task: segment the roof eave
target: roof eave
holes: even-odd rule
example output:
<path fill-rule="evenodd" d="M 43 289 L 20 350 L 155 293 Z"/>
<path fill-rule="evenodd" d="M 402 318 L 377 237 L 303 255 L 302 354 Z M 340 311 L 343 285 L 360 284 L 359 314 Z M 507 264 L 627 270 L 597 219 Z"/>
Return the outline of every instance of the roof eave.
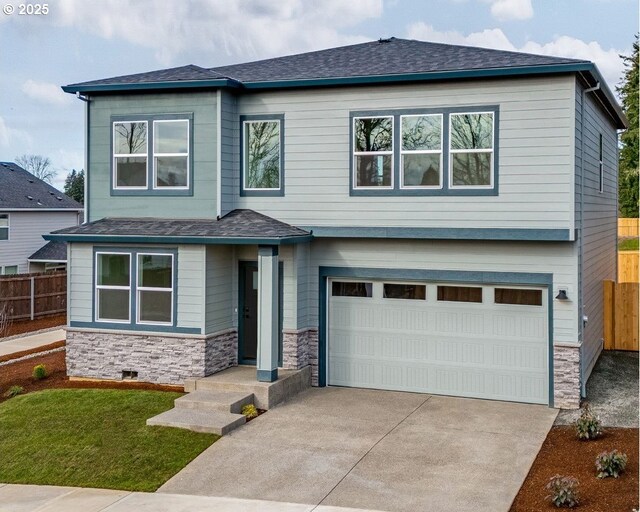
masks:
<path fill-rule="evenodd" d="M 170 81 L 131 83 L 96 84 L 92 85 L 74 84 L 61 87 L 64 92 L 73 94 L 78 93 L 97 93 L 152 90 L 181 89 L 216 88 L 238 88 L 243 87 L 241 83 L 234 79 L 223 79 L 199 80 Z"/>
<path fill-rule="evenodd" d="M 308 242 L 313 239 L 313 234 L 305 235 L 282 237 L 217 237 L 195 236 L 179 236 L 113 235 L 79 234 L 49 233 L 41 236 L 46 240 L 52 240 L 70 242 L 93 243 L 135 243 L 176 244 L 227 245 L 288 245 Z"/>
<path fill-rule="evenodd" d="M 616 121 L 616 128 L 623 130 L 629 128 L 629 121 L 618 102 L 615 96 L 609 87 L 606 81 L 602 76 L 596 65 L 592 63 L 591 67 L 588 71 L 591 75 L 595 82 L 600 84 L 600 90 L 607 102 L 613 109 L 611 113 Z"/>

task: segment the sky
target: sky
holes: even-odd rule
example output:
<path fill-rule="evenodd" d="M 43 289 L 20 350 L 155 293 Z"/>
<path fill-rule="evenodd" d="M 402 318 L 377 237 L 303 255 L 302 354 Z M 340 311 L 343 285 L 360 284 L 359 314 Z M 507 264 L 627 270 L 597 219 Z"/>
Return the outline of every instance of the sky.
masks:
<path fill-rule="evenodd" d="M 477 46 L 591 60 L 596 63 L 612 91 L 619 82 L 624 68 L 620 54 L 630 54 L 634 36 L 638 31 L 638 0 L 91 0 L 47 0 L 47 14 L 20 14 L 20 3 L 12 0 L 0 0 L 0 137 L 0 161 L 13 161 L 21 154 L 39 154 L 50 158 L 58 173 L 53 185 L 61 188 L 68 171 L 84 167 L 84 104 L 72 95 L 61 92 L 60 85 L 189 64 L 212 67 L 392 37 Z"/>

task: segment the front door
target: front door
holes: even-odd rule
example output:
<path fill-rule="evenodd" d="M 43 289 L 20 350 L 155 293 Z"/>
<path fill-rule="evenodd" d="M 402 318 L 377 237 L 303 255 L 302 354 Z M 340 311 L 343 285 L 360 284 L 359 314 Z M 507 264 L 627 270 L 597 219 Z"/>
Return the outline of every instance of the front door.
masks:
<path fill-rule="evenodd" d="M 239 295 L 238 324 L 239 328 L 238 337 L 238 364 L 256 364 L 257 356 L 258 298 L 258 266 L 256 261 L 240 261 L 239 266 Z M 279 353 L 278 364 L 282 367 L 283 341 L 282 336 L 283 266 L 281 261 L 279 265 Z"/>
<path fill-rule="evenodd" d="M 255 364 L 257 356 L 257 332 L 258 310 L 258 267 L 256 262 L 240 262 L 239 275 L 239 315 L 239 363 L 244 364 Z"/>

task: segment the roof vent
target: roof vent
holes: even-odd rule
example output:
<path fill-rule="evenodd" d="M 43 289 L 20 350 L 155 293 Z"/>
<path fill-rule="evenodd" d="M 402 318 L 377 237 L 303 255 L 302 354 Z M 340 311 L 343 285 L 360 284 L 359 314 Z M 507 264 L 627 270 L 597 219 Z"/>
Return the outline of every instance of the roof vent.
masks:
<path fill-rule="evenodd" d="M 380 38 L 378 41 L 380 44 L 389 43 L 395 38 L 391 37 L 389 38 Z"/>
<path fill-rule="evenodd" d="M 29 183 L 34 183 L 34 180 L 30 179 L 28 179 Z"/>
<path fill-rule="evenodd" d="M 60 201 L 62 201 L 62 197 L 58 196 L 55 198 Z"/>
<path fill-rule="evenodd" d="M 49 192 L 51 196 L 55 196 L 55 193 L 51 191 Z"/>
<path fill-rule="evenodd" d="M 29 195 L 25 196 L 30 200 L 33 200 L 33 197 Z"/>
<path fill-rule="evenodd" d="M 37 204 L 38 205 L 40 206 L 44 203 L 41 203 L 38 199 Z"/>

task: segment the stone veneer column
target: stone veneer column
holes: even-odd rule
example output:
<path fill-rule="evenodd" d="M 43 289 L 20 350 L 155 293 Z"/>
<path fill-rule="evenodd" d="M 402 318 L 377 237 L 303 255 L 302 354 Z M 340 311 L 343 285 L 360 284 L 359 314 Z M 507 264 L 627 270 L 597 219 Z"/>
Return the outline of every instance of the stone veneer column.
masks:
<path fill-rule="evenodd" d="M 554 407 L 566 409 L 577 409 L 580 405 L 580 351 L 579 346 L 567 344 L 554 344 Z"/>
<path fill-rule="evenodd" d="M 311 366 L 311 380 L 312 386 L 318 386 L 318 369 L 318 332 L 317 328 L 312 328 L 307 331 L 308 344 L 309 348 L 309 363 Z"/>
<path fill-rule="evenodd" d="M 294 330 L 283 329 L 283 368 L 297 370 L 309 365 L 309 329 Z"/>

